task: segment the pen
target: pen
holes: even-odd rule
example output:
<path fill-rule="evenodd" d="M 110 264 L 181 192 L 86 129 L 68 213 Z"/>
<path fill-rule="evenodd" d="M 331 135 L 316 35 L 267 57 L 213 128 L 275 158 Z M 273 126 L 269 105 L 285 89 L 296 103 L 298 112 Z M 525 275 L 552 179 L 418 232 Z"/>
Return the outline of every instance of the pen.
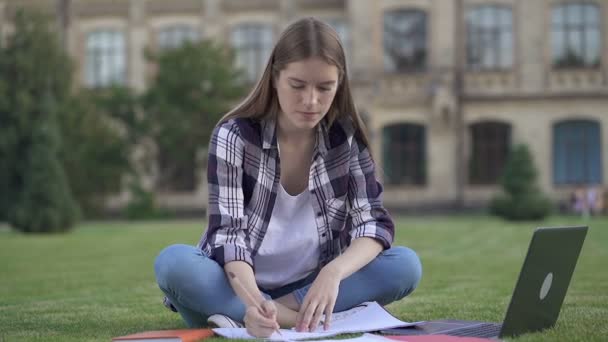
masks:
<path fill-rule="evenodd" d="M 228 272 L 229 275 L 232 280 L 234 285 L 239 288 L 240 291 L 247 297 L 248 297 L 249 301 L 254 304 L 258 311 L 262 313 L 266 311 L 261 308 L 261 307 L 259 303 L 255 300 L 253 295 L 248 291 L 236 276 L 233 272 Z M 275 331 L 282 337 L 284 337 L 283 336 L 278 327 Z"/>

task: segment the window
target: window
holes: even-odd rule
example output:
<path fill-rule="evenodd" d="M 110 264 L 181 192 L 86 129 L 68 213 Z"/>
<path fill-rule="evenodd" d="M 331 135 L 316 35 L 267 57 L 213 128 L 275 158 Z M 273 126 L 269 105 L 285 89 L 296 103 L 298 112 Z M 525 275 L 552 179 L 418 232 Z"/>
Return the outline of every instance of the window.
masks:
<path fill-rule="evenodd" d="M 197 28 L 187 25 L 176 25 L 174 26 L 166 27 L 161 30 L 158 35 L 158 42 L 159 48 L 163 49 L 167 49 L 176 48 L 181 46 L 187 42 L 197 42 L 200 38 L 199 32 L 195 29 Z"/>
<path fill-rule="evenodd" d="M 426 67 L 427 49 L 427 14 L 418 10 L 393 10 L 384 13 L 384 65 L 386 71 L 403 71 L 422 70 Z"/>
<path fill-rule="evenodd" d="M 600 63 L 601 50 L 600 27 L 600 13 L 599 6 L 591 3 L 569 3 L 556 6 L 553 8 L 552 17 L 552 36 L 553 64 L 555 68 L 588 67 L 599 67 Z"/>
<path fill-rule="evenodd" d="M 237 67 L 241 68 L 245 73 L 245 79 L 250 82 L 254 82 L 260 75 L 271 53 L 273 41 L 272 34 L 272 26 L 265 24 L 241 24 L 234 29 L 231 37 L 232 45 L 236 54 L 236 58 L 235 62 Z"/>
<path fill-rule="evenodd" d="M 467 28 L 467 65 L 471 70 L 490 69 L 507 69 L 513 66 L 513 32 L 512 13 L 511 9 L 505 7 L 491 6 L 478 6 L 467 12 L 466 20 Z"/>
<path fill-rule="evenodd" d="M 600 127 L 599 123 L 594 121 L 578 120 L 569 120 L 554 124 L 553 168 L 555 184 L 599 184 L 602 180 L 601 148 Z"/>
<path fill-rule="evenodd" d="M 116 30 L 99 30 L 88 34 L 86 41 L 85 80 L 85 84 L 90 87 L 104 87 L 116 84 L 123 85 L 126 81 L 126 51 L 124 34 Z"/>
<path fill-rule="evenodd" d="M 421 125 L 411 124 L 397 124 L 388 126 L 383 129 L 383 153 L 384 169 L 386 177 L 386 183 L 393 185 L 422 185 L 426 183 L 426 161 L 425 154 L 426 134 L 425 127 Z"/>
<path fill-rule="evenodd" d="M 497 184 L 502 175 L 507 159 L 510 147 L 510 125 L 496 122 L 483 122 L 474 124 L 470 126 L 471 140 L 471 158 L 469 162 L 469 182 L 472 184 Z"/>
<path fill-rule="evenodd" d="M 349 59 L 348 57 L 350 52 L 351 47 L 351 43 L 349 27 L 346 21 L 341 19 L 331 19 L 326 22 L 330 25 L 336 30 L 343 45 L 345 51 L 347 62 Z"/>
<path fill-rule="evenodd" d="M 196 190 L 197 182 L 197 175 L 199 172 L 197 166 L 195 153 L 184 152 L 177 156 L 170 152 L 170 150 L 159 145 L 158 157 L 157 161 L 159 170 L 159 177 L 157 181 L 157 189 L 165 191 L 192 191 Z"/>

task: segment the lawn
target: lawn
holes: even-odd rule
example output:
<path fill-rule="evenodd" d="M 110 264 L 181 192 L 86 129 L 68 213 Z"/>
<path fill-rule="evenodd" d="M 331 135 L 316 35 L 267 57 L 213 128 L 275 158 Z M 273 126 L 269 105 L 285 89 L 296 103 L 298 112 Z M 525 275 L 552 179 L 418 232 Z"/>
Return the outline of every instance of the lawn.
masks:
<path fill-rule="evenodd" d="M 147 330 L 184 328 L 178 315 L 166 310 L 161 304 L 161 294 L 155 284 L 152 267 L 154 257 L 164 246 L 174 243 L 196 243 L 204 226 L 203 221 L 129 222 L 85 223 L 69 234 L 49 236 L 18 234 L 0 226 L 0 341 L 108 341 L 115 336 Z M 423 263 L 424 273 L 420 286 L 411 296 L 389 306 L 389 310 L 403 320 L 412 321 L 446 318 L 497 321 L 502 320 L 534 226 L 581 224 L 581 219 L 574 217 L 554 217 L 542 223 L 511 224 L 492 218 L 480 216 L 453 216 L 449 217 L 402 217 L 397 220 L 396 243 L 409 246 L 418 251 Z M 608 314 L 608 218 L 593 218 L 587 222 L 591 228 L 556 327 L 545 332 L 521 336 L 517 341 L 601 341 L 608 336 L 607 318 Z"/>

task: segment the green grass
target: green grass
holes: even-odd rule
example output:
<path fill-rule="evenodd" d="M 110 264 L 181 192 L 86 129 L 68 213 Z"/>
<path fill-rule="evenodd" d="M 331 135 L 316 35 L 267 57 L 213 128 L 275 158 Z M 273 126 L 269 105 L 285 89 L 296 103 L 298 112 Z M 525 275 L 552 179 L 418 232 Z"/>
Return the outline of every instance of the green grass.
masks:
<path fill-rule="evenodd" d="M 108 341 L 114 336 L 148 330 L 184 328 L 181 318 L 161 306 L 161 293 L 155 285 L 152 267 L 154 257 L 164 246 L 174 243 L 196 243 L 205 225 L 202 221 L 169 221 L 159 222 L 124 223 L 120 222 L 83 224 L 69 234 L 49 236 L 19 234 L 0 227 L 0 341 Z M 423 263 L 424 273 L 420 286 L 411 296 L 389 306 L 389 310 L 402 319 L 408 321 L 448 318 L 501 321 L 523 260 L 535 223 L 512 224 L 488 217 L 455 216 L 451 217 L 404 217 L 397 220 L 397 244 L 407 245 L 418 251 Z M 517 341 L 601 341 L 608 335 L 606 320 L 608 316 L 608 218 L 594 218 L 587 222 L 591 227 L 556 328 L 544 332 L 521 336 Z M 554 217 L 539 225 L 572 225 L 581 223 L 577 217 Z"/>

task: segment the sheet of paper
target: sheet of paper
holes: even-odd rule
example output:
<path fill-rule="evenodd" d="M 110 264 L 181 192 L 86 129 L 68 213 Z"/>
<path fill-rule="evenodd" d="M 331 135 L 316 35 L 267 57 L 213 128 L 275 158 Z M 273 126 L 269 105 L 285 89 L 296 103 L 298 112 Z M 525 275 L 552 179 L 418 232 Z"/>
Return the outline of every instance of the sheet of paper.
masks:
<path fill-rule="evenodd" d="M 366 333 L 356 338 L 344 339 L 326 339 L 316 340 L 313 342 L 394 342 L 396 341 L 382 336 Z"/>
<path fill-rule="evenodd" d="M 345 333 L 353 333 L 374 331 L 391 328 L 411 326 L 416 324 L 401 321 L 393 316 L 376 302 L 366 302 L 346 311 L 335 313 L 332 315 L 330 328 L 324 331 L 322 325 L 312 332 L 298 332 L 292 329 L 280 329 L 282 336 L 277 333 L 273 333 L 268 340 L 298 340 L 313 339 L 327 337 Z M 219 335 L 229 338 L 242 339 L 253 339 L 254 337 L 248 334 L 245 328 L 217 328 L 212 330 Z"/>

